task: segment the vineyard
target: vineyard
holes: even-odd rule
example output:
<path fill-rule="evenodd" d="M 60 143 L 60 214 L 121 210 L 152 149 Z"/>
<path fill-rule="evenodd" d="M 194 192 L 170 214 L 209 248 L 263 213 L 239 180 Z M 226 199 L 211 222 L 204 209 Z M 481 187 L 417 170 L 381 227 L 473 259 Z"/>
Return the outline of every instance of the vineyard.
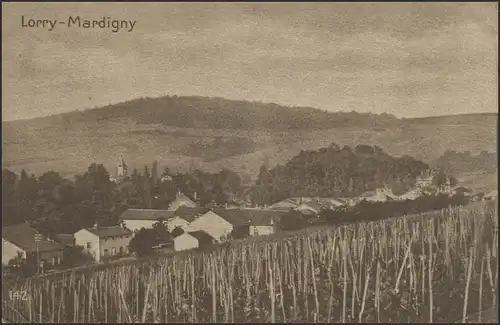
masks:
<path fill-rule="evenodd" d="M 27 280 L 23 283 L 3 284 L 3 315 L 20 314 L 26 321 L 37 322 L 283 322 L 451 322 L 465 319 L 466 315 L 495 306 L 497 301 L 498 261 L 498 221 L 497 202 L 471 204 L 465 207 L 452 208 L 425 214 L 374 222 L 310 230 L 283 237 L 271 237 L 266 241 L 249 239 L 230 244 L 211 252 L 188 252 L 147 262 L 111 266 L 103 270 L 87 269 Z M 8 292 L 24 292 L 28 299 L 9 301 Z"/>

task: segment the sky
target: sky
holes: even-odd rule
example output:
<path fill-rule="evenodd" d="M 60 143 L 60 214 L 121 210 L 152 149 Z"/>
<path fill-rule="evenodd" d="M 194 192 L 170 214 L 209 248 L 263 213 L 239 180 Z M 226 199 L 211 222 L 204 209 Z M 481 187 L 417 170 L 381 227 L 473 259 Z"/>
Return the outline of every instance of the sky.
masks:
<path fill-rule="evenodd" d="M 2 120 L 23 119 L 97 107 L 143 97 L 157 97 L 165 95 L 195 95 L 278 103 L 291 106 L 309 106 L 331 111 L 351 111 L 393 114 L 400 117 L 414 117 L 483 112 L 497 112 L 498 106 L 498 39 L 498 17 L 496 3 L 184 3 L 2 3 Z M 22 27 L 22 19 L 54 19 L 67 22 L 69 16 L 99 21 L 103 16 L 119 20 L 135 20 L 136 24 L 131 32 L 124 30 L 114 33 L 109 29 L 86 29 L 57 25 L 51 32 L 47 29 Z"/>

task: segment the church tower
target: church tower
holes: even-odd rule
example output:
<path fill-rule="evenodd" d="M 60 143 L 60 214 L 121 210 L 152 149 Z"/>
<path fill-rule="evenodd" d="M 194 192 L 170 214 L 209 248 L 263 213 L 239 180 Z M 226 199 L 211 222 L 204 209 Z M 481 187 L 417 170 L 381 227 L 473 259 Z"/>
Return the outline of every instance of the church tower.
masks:
<path fill-rule="evenodd" d="M 128 176 L 128 168 L 124 161 L 123 157 L 122 155 L 119 163 L 117 167 L 117 177 L 123 178 Z"/>

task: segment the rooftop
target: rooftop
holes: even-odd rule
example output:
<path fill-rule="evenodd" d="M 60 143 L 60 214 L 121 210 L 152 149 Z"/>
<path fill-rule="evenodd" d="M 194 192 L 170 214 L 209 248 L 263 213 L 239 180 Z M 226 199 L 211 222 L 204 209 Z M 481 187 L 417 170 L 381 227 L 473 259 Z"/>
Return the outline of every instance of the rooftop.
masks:
<path fill-rule="evenodd" d="M 121 219 L 124 220 L 153 220 L 151 221 L 162 219 L 166 220 L 174 216 L 174 211 L 168 210 L 143 209 L 128 209 L 122 214 Z"/>
<path fill-rule="evenodd" d="M 209 211 L 210 210 L 206 208 L 196 207 L 191 207 L 181 206 L 174 212 L 173 216 L 176 216 L 181 218 L 187 221 L 187 222 L 191 222 L 199 216 Z"/>
<path fill-rule="evenodd" d="M 233 225 L 242 225 L 249 224 L 255 226 L 261 226 L 272 225 L 275 218 L 286 214 L 286 211 L 263 210 L 251 209 L 233 209 L 229 210 L 219 209 L 215 209 L 212 211 Z"/>
<path fill-rule="evenodd" d="M 112 226 L 110 227 L 88 228 L 85 229 L 101 238 L 113 237 L 130 235 L 133 233 L 131 231 L 127 229 L 120 226 Z"/>
<path fill-rule="evenodd" d="M 37 231 L 29 226 L 27 223 L 5 226 L 2 229 L 2 237 L 6 240 L 20 248 L 29 253 L 37 251 L 37 245 L 35 241 L 35 235 L 38 234 L 41 238 L 38 244 L 38 251 L 42 252 L 45 251 L 49 251 L 60 250 L 64 248 L 62 245 L 42 235 Z"/>
<path fill-rule="evenodd" d="M 332 206 L 340 206 L 346 204 L 345 200 L 334 198 L 312 197 L 293 197 L 281 201 L 276 203 L 271 206 L 272 208 L 276 208 L 287 204 L 291 206 L 297 207 L 301 204 L 305 204 L 316 209 L 326 208 Z"/>

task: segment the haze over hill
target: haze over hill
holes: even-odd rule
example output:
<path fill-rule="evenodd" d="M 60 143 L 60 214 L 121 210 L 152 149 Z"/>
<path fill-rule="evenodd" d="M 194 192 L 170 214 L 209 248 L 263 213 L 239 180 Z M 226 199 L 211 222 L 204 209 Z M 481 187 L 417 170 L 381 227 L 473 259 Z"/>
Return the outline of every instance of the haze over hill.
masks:
<path fill-rule="evenodd" d="M 311 150 L 326 147 L 333 142 L 342 145 L 356 146 L 360 144 L 378 145 L 392 155 L 410 155 L 429 164 L 448 150 L 478 152 L 482 150 L 496 152 L 496 126 L 497 114 L 473 114 L 412 119 L 401 119 L 385 114 L 380 115 L 351 112 L 332 113 L 312 108 L 282 106 L 274 104 L 228 100 L 219 98 L 166 96 L 158 98 L 145 98 L 94 109 L 27 120 L 3 122 L 3 166 L 17 172 L 23 169 L 38 174 L 51 169 L 67 176 L 83 171 L 93 162 L 103 163 L 112 174 L 121 154 L 132 168 L 141 168 L 157 159 L 161 167 L 166 165 L 175 171 L 196 168 L 212 171 L 225 167 L 254 178 L 264 162 L 271 166 L 285 162 L 302 150 Z"/>

